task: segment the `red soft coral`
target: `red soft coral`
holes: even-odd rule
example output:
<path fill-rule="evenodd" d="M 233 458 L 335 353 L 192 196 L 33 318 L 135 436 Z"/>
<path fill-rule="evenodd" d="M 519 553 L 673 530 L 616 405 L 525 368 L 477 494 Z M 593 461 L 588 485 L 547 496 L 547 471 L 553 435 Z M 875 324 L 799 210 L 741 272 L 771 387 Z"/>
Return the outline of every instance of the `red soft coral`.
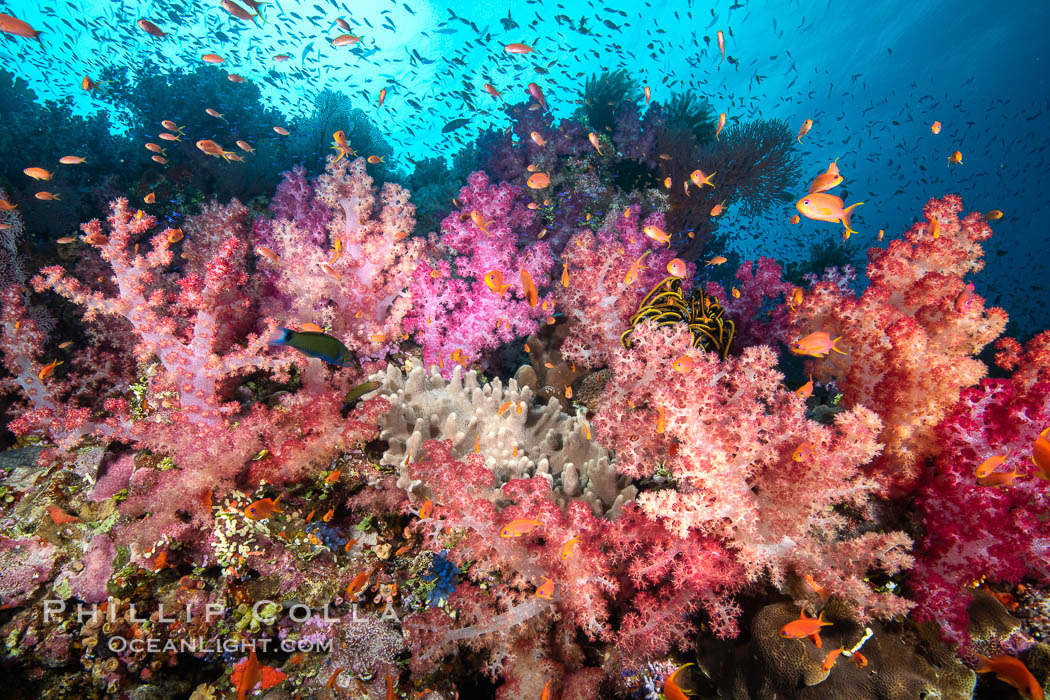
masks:
<path fill-rule="evenodd" d="M 926 458 L 939 453 L 934 428 L 957 401 L 961 390 L 983 378 L 987 367 L 973 357 L 1004 330 L 1007 314 L 999 308 L 985 308 L 983 299 L 975 294 L 967 298 L 964 277 L 983 268 L 981 242 L 991 237 L 991 230 L 978 212 L 960 219 L 962 201 L 952 194 L 941 200 L 931 200 L 925 207 L 926 221 L 915 223 L 902 239 L 892 241 L 887 249 L 871 248 L 867 273 L 872 283 L 860 297 L 845 293 L 833 282 L 823 282 L 810 289 L 791 318 L 792 338 L 800 338 L 818 330 L 842 337 L 837 346 L 848 354 L 835 353 L 807 363 L 807 372 L 823 382 L 834 379 L 844 394 L 846 407 L 866 405 L 881 417 L 884 429 L 878 439 L 885 449 L 874 465 L 886 487 L 899 492 L 914 488 Z M 937 220 L 939 235 L 934 238 L 932 220 Z"/>
<path fill-rule="evenodd" d="M 957 642 L 966 641 L 968 586 L 983 579 L 1015 584 L 1025 577 L 1050 583 L 1050 522 L 1045 517 L 1050 508 L 1050 487 L 1032 463 L 1033 445 L 1039 433 L 1050 427 L 1050 381 L 1034 380 L 1050 374 L 1050 332 L 1044 332 L 1029 342 L 1019 360 L 1020 367 L 1010 379 L 984 379 L 979 386 L 965 389 L 951 413 L 936 428 L 943 448 L 934 471 L 924 480 L 918 501 L 925 533 L 912 585 L 918 604 L 917 617 L 938 620 L 945 635 Z M 996 487 L 980 485 L 974 473 L 979 465 L 995 455 L 1007 458 L 996 470 L 1020 474 L 1012 484 Z"/>

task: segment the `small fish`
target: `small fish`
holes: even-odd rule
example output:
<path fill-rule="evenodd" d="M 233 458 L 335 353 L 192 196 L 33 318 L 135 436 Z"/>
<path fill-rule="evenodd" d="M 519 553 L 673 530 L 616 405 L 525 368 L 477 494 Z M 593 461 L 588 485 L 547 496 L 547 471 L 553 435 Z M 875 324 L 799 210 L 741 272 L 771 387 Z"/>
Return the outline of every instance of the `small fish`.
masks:
<path fill-rule="evenodd" d="M 535 592 L 535 596 L 541 598 L 548 600 L 552 600 L 554 595 L 554 581 L 547 577 L 543 577 L 544 582 L 539 586 Z"/>
<path fill-rule="evenodd" d="M 821 665 L 821 669 L 826 672 L 829 672 L 835 664 L 839 655 L 844 651 L 844 647 L 840 646 L 839 648 L 830 651 Z"/>
<path fill-rule="evenodd" d="M 949 164 L 963 164 L 961 151 L 957 150 L 951 154 L 948 158 Z"/>
<path fill-rule="evenodd" d="M 1002 211 L 998 210 L 989 210 L 984 216 L 985 220 L 989 222 L 998 220 L 1003 218 L 1004 215 Z"/>
<path fill-rule="evenodd" d="M 162 156 L 158 155 L 154 155 L 150 157 L 153 161 L 163 165 L 167 165 L 167 160 Z"/>
<path fill-rule="evenodd" d="M 804 442 L 797 447 L 792 454 L 792 459 L 797 462 L 800 462 L 809 459 L 813 453 L 813 449 L 811 443 L 807 442 Z"/>
<path fill-rule="evenodd" d="M 273 56 L 273 60 L 276 62 L 284 62 L 290 59 L 292 56 L 285 54 L 278 54 Z"/>
<path fill-rule="evenodd" d="M 367 381 L 350 389 L 344 397 L 344 404 L 351 405 L 364 395 L 379 388 L 381 384 L 375 381 Z"/>
<path fill-rule="evenodd" d="M 550 185 L 550 178 L 546 173 L 540 172 L 536 172 L 531 175 L 526 182 L 527 186 L 532 189 L 544 189 Z"/>
<path fill-rule="evenodd" d="M 86 161 L 85 157 L 71 156 L 63 156 L 59 161 L 60 163 L 65 164 L 78 164 L 85 163 Z"/>
<path fill-rule="evenodd" d="M 734 299 L 738 299 L 741 297 L 741 293 L 739 289 L 735 287 L 734 286 L 731 290 L 731 295 Z"/>
<path fill-rule="evenodd" d="M 497 270 L 493 270 L 486 273 L 483 278 L 484 284 L 495 293 L 502 298 L 506 290 L 509 289 L 510 284 L 504 284 L 501 271 Z"/>
<path fill-rule="evenodd" d="M 180 134 L 184 134 L 184 127 L 177 126 L 174 121 L 168 120 L 162 120 L 161 123 L 162 127 L 172 132 L 176 132 Z"/>
<path fill-rule="evenodd" d="M 550 696 L 550 678 L 546 682 L 542 691 L 540 700 L 549 700 Z"/>
<path fill-rule="evenodd" d="M 289 132 L 285 128 L 278 126 L 274 126 L 273 131 L 280 135 L 284 136 L 288 136 Z"/>
<path fill-rule="evenodd" d="M 29 24 L 10 15 L 0 13 L 0 31 L 18 36 L 37 39 L 43 49 L 43 44 L 39 35 L 44 32 L 33 29 Z"/>
<path fill-rule="evenodd" d="M 345 591 L 345 597 L 353 599 L 367 587 L 368 580 L 372 571 L 367 569 L 356 575 L 349 583 Z"/>
<path fill-rule="evenodd" d="M 843 179 L 838 168 L 836 159 L 830 163 L 827 170 L 816 177 L 812 182 L 808 190 L 810 194 L 828 191 L 842 183 Z"/>
<path fill-rule="evenodd" d="M 717 30 L 716 35 L 717 43 L 722 57 L 722 61 L 726 60 L 725 59 L 725 45 L 724 34 L 722 30 Z"/>
<path fill-rule="evenodd" d="M 222 119 L 226 122 L 224 115 L 218 112 L 212 108 L 205 108 L 205 112 L 209 115 L 216 118 Z"/>
<path fill-rule="evenodd" d="M 811 118 L 807 118 L 803 123 L 799 131 L 797 138 L 798 141 L 801 145 L 801 138 L 809 132 L 813 125 L 813 121 Z"/>
<path fill-rule="evenodd" d="M 166 153 L 165 149 L 159 145 L 151 142 L 147 142 L 144 146 L 146 149 L 156 153 Z"/>
<path fill-rule="evenodd" d="M 649 104 L 651 95 L 650 87 L 647 84 L 643 89 L 645 101 L 647 105 Z"/>
<path fill-rule="evenodd" d="M 683 373 L 687 373 L 691 372 L 695 365 L 695 363 L 688 355 L 682 355 L 675 360 L 673 364 L 673 368 L 676 372 Z"/>
<path fill-rule="evenodd" d="M 47 201 L 60 200 L 60 196 L 58 194 L 47 191 L 40 191 L 34 195 L 36 199 Z"/>
<path fill-rule="evenodd" d="M 822 613 L 816 618 L 809 618 L 805 617 L 805 613 L 802 609 L 799 619 L 786 624 L 779 630 L 779 637 L 787 639 L 801 639 L 805 637 L 811 637 L 819 649 L 821 645 L 819 634 L 819 629 L 825 626 L 833 625 L 834 623 L 823 620 Z"/>
<path fill-rule="evenodd" d="M 530 274 L 521 266 L 520 271 L 521 281 L 525 298 L 530 307 L 536 307 L 538 304 L 538 291 Z"/>
<path fill-rule="evenodd" d="M 333 507 L 322 516 L 322 521 L 327 523 L 331 521 L 334 515 L 334 509 Z"/>
<path fill-rule="evenodd" d="M 978 655 L 977 673 L 995 673 L 997 678 L 1014 687 L 1031 700 L 1042 700 L 1043 696 L 1042 687 L 1022 661 L 1007 655 L 1000 655 L 990 658 Z"/>
<path fill-rule="evenodd" d="M 971 305 L 975 289 L 975 285 L 972 283 L 968 283 L 956 298 L 954 304 L 956 312 L 961 313 L 965 313 Z"/>
<path fill-rule="evenodd" d="M 934 121 L 931 125 L 931 132 L 935 135 L 940 134 L 942 127 L 941 121 Z"/>
<path fill-rule="evenodd" d="M 362 38 L 349 33 L 345 33 L 338 36 L 331 40 L 331 44 L 336 47 L 351 46 L 363 40 Z"/>
<path fill-rule="evenodd" d="M 275 339 L 270 341 L 270 345 L 278 345 L 291 347 L 308 356 L 318 358 L 330 364 L 342 367 L 350 366 L 353 358 L 350 352 L 341 341 L 334 337 L 324 333 L 310 332 L 299 332 L 283 327 L 278 329 L 281 335 Z"/>
<path fill-rule="evenodd" d="M 537 519 L 518 518 L 512 521 L 503 527 L 500 532 L 500 538 L 506 538 L 519 537 L 527 534 L 541 524 Z"/>
<path fill-rule="evenodd" d="M 488 83 L 483 84 L 483 89 L 495 99 L 502 100 L 501 92 L 497 90 L 494 86 Z"/>
<path fill-rule="evenodd" d="M 671 188 L 673 183 L 672 178 L 668 176 L 669 177 L 666 177 L 663 183 L 665 187 L 665 188 L 669 189 Z"/>
<path fill-rule="evenodd" d="M 208 155 L 222 158 L 228 162 L 232 153 L 223 149 L 222 146 L 214 141 L 204 139 L 206 140 L 199 140 L 195 145 L 199 150 Z"/>
<path fill-rule="evenodd" d="M 716 205 L 710 210 L 709 215 L 712 217 L 716 217 L 721 215 L 725 210 L 725 199 L 722 202 Z"/>
<path fill-rule="evenodd" d="M 988 487 L 1007 486 L 1011 485 L 1020 475 L 1015 468 L 1009 472 L 993 472 L 982 478 L 978 478 L 979 485 Z"/>
<path fill-rule="evenodd" d="M 424 520 L 430 517 L 430 516 L 433 511 L 434 505 L 431 499 L 427 498 L 419 510 L 418 515 L 419 519 Z"/>
<path fill-rule="evenodd" d="M 544 94 L 541 87 L 535 82 L 528 83 L 528 93 L 535 99 L 542 109 L 546 109 L 547 107 Z"/>
<path fill-rule="evenodd" d="M 814 388 L 814 383 L 811 376 L 809 381 L 796 390 L 796 395 L 805 400 L 812 396 Z"/>
<path fill-rule="evenodd" d="M 877 235 L 877 240 L 881 242 L 883 240 L 884 236 L 884 230 L 880 229 Z"/>
<path fill-rule="evenodd" d="M 841 354 L 847 354 L 835 345 L 841 338 L 841 335 L 832 340 L 829 333 L 822 331 L 816 331 L 792 343 L 789 349 L 793 354 L 810 356 L 820 358 L 827 356 L 832 350 Z"/>
<path fill-rule="evenodd" d="M 841 222 L 849 233 L 857 233 L 851 227 L 850 220 L 854 208 L 863 204 L 863 202 L 858 202 L 845 208 L 843 200 L 836 196 L 824 193 L 813 193 L 804 197 L 797 202 L 796 207 L 801 214 L 809 219 L 830 222 Z"/>
<path fill-rule="evenodd" d="M 442 129 L 442 133 L 449 133 L 463 127 L 469 123 L 469 118 L 457 118 L 459 119 L 454 119 L 446 123 Z"/>
<path fill-rule="evenodd" d="M 139 19 L 136 24 L 144 31 L 152 36 L 159 38 L 166 38 L 166 33 L 161 30 L 156 24 L 146 19 Z"/>
<path fill-rule="evenodd" d="M 598 152 L 599 156 L 603 155 L 600 148 L 600 144 L 598 136 L 595 132 L 589 132 L 588 139 L 592 145 L 596 150 Z"/>
<path fill-rule="evenodd" d="M 684 279 L 687 274 L 687 264 L 682 260 L 678 258 L 674 258 L 669 261 L 666 267 L 668 273 L 673 276 Z"/>
<path fill-rule="evenodd" d="M 630 267 L 624 279 L 624 284 L 631 285 L 639 274 L 641 269 L 643 269 L 642 263 L 645 257 L 653 251 L 647 249 Z"/>
<path fill-rule="evenodd" d="M 708 185 L 713 188 L 716 186 L 711 182 L 711 178 L 718 173 L 714 172 L 705 175 L 702 170 L 698 169 L 691 172 L 690 179 L 692 180 L 693 184 L 702 189 L 702 185 Z"/>
<path fill-rule="evenodd" d="M 154 204 L 156 200 L 155 193 L 151 192 L 144 197 L 143 201 L 148 204 Z"/>
<path fill-rule="evenodd" d="M 338 481 L 338 480 L 341 475 L 341 469 L 337 469 L 332 471 L 329 475 L 325 477 L 324 482 L 327 486 Z"/>
<path fill-rule="evenodd" d="M 938 219 L 935 217 L 931 217 L 933 218 L 928 219 L 928 224 L 927 228 L 931 235 L 934 240 L 938 239 L 940 234 L 940 225 Z"/>
<path fill-rule="evenodd" d="M 242 76 L 232 73 L 227 74 L 227 79 L 231 82 L 241 84 L 246 82 L 246 79 Z"/>
<path fill-rule="evenodd" d="M 387 92 L 386 88 L 382 88 L 379 93 L 378 102 L 377 107 L 382 107 L 383 103 L 384 103 Z"/>
<path fill-rule="evenodd" d="M 643 233 L 651 239 L 660 243 L 663 243 L 669 246 L 671 241 L 671 236 L 666 231 L 655 225 L 650 224 L 643 227 Z"/>
<path fill-rule="evenodd" d="M 719 139 L 719 135 L 724 128 L 726 123 L 726 113 L 722 112 L 719 116 L 716 131 L 715 137 L 717 142 Z"/>
<path fill-rule="evenodd" d="M 279 262 L 279 257 L 275 251 L 265 246 L 257 246 L 254 251 L 262 257 L 266 257 L 270 262 L 275 264 Z"/>
<path fill-rule="evenodd" d="M 523 43 L 511 43 L 504 46 L 504 52 L 511 54 L 516 54 L 521 55 L 535 52 L 533 48 Z"/>
<path fill-rule="evenodd" d="M 370 155 L 367 159 L 368 163 L 373 165 L 385 162 L 382 156 Z"/>
<path fill-rule="evenodd" d="M 665 427 L 665 416 L 664 411 L 662 407 L 657 406 L 656 409 L 658 413 L 657 425 L 656 426 L 656 432 L 659 434 L 663 434 Z"/>
<path fill-rule="evenodd" d="M 707 266 L 721 265 L 727 262 L 727 258 L 723 256 L 715 256 L 709 260 L 705 261 Z"/>
<path fill-rule="evenodd" d="M 52 173 L 43 168 L 37 167 L 28 167 L 30 168 L 25 168 L 23 172 L 30 177 L 37 180 L 52 180 Z"/>
<path fill-rule="evenodd" d="M 202 56 L 202 60 L 207 63 L 214 64 L 220 64 L 225 62 L 224 58 L 216 54 L 206 54 Z"/>
<path fill-rule="evenodd" d="M 181 141 L 178 134 L 174 134 L 165 132 L 163 132 L 158 135 L 160 139 L 170 141 Z"/>
<path fill-rule="evenodd" d="M 245 508 L 243 512 L 246 518 L 253 520 L 260 520 L 268 518 L 275 512 L 280 513 L 285 512 L 277 506 L 284 494 L 280 494 L 276 499 L 266 498 L 258 500 Z"/>
<path fill-rule="evenodd" d="M 564 542 L 561 552 L 561 559 L 565 560 L 571 557 L 577 546 L 579 541 L 577 535 Z"/>

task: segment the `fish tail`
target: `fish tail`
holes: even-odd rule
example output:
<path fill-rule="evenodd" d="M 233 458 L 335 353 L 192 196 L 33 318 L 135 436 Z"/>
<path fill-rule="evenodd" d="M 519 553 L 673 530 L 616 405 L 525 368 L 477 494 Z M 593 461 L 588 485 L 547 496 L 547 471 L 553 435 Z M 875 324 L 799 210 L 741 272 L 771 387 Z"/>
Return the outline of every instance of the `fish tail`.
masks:
<path fill-rule="evenodd" d="M 847 231 L 852 234 L 857 232 L 851 228 L 850 221 L 853 209 L 865 203 L 859 202 L 844 208 L 842 215 L 841 220 Z"/>
<path fill-rule="evenodd" d="M 846 355 L 847 353 L 838 348 L 836 345 L 837 342 L 842 339 L 842 335 L 833 340 L 831 345 L 831 349 L 842 354 Z"/>

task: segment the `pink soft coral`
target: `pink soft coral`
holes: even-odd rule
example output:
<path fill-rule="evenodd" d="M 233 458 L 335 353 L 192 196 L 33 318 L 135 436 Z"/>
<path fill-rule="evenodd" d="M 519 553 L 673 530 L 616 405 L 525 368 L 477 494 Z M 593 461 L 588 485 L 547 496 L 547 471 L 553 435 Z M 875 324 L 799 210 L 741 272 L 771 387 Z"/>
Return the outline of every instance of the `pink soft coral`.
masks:
<path fill-rule="evenodd" d="M 451 261 L 439 257 L 417 269 L 412 281 L 413 308 L 406 320 L 406 328 L 414 331 L 424 350 L 424 362 L 428 365 L 440 365 L 445 376 L 450 376 L 454 362 L 466 365 L 481 358 L 482 354 L 514 339 L 534 333 L 540 321 L 554 314 L 548 296 L 540 295 L 535 306 L 530 306 L 524 295 L 521 270 L 526 270 L 539 290 L 549 285 L 553 261 L 548 244 L 542 241 L 525 248 L 522 234 L 535 225 L 535 214 L 526 208 L 519 188 L 506 183 L 491 184 L 483 172 L 475 172 L 469 176 L 468 183 L 460 192 L 461 209 L 453 212 L 443 221 L 440 245 L 450 253 Z M 506 289 L 501 295 L 485 283 L 485 277 L 491 272 L 498 273 Z M 485 231 L 472 218 L 473 213 L 484 222 Z"/>
<path fill-rule="evenodd" d="M 730 294 L 718 283 L 707 283 L 705 290 L 707 294 L 715 296 L 725 309 L 726 316 L 735 323 L 734 347 L 740 348 L 758 344 L 776 345 L 777 341 L 786 343 L 788 320 L 788 301 L 795 287 L 781 278 L 782 269 L 772 258 L 760 257 L 757 262 L 747 261 L 741 264 L 735 276 L 739 283 L 737 288 L 739 298 Z M 765 309 L 771 303 L 775 304 L 770 310 Z"/>
<path fill-rule="evenodd" d="M 674 256 L 674 252 L 661 246 L 642 232 L 643 226 L 652 225 L 662 229 L 665 225 L 663 215 L 657 212 L 640 221 L 640 208 L 636 205 L 628 208 L 625 216 L 610 216 L 596 235 L 588 229 L 580 229 L 569 241 L 561 255 L 568 284 L 555 285 L 555 299 L 559 313 L 564 313 L 573 325 L 562 347 L 563 356 L 582 365 L 600 367 L 608 364 L 611 351 L 620 346 L 621 335 L 630 327 L 630 319 L 638 310 L 641 301 L 658 282 L 668 276 L 667 265 Z M 694 273 L 695 268 L 691 263 L 686 272 L 687 279 Z"/>
<path fill-rule="evenodd" d="M 412 305 L 407 289 L 422 252 L 423 240 L 408 238 L 415 226 L 415 208 L 409 201 L 408 191 L 388 182 L 377 196 L 363 158 L 352 161 L 329 162 L 326 172 L 317 178 L 313 192 L 294 200 L 299 206 L 275 206 L 275 218 L 256 225 L 259 244 L 274 251 L 281 258 L 276 263 L 260 255 L 258 264 L 270 281 L 262 311 L 293 325 L 310 322 L 329 328 L 351 351 L 363 357 L 382 357 L 403 335 L 402 321 Z M 300 172 L 285 175 L 291 181 L 303 180 L 297 190 L 309 187 Z M 317 233 L 322 223 L 325 237 Z"/>
<path fill-rule="evenodd" d="M 793 340 L 819 330 L 843 339 L 837 344 L 847 355 L 835 353 L 807 363 L 807 372 L 824 383 L 834 378 L 845 397 L 845 406 L 867 406 L 878 413 L 884 426 L 879 441 L 885 448 L 876 465 L 886 487 L 907 491 L 915 486 L 926 458 L 937 454 L 940 449 L 933 429 L 957 401 L 961 390 L 983 378 L 987 367 L 973 357 L 1004 330 L 1007 314 L 999 308 L 985 308 L 983 299 L 975 294 L 956 303 L 965 292 L 964 276 L 983 268 L 981 242 L 991 237 L 991 230 L 978 212 L 959 219 L 963 204 L 958 196 L 950 195 L 941 200 L 932 200 L 925 206 L 925 221 L 914 224 L 901 240 L 894 240 L 887 249 L 871 248 L 867 273 L 872 283 L 860 297 L 845 293 L 833 282 L 820 282 L 808 292 L 791 320 Z M 938 221 L 939 237 L 932 236 L 933 220 Z"/>
<path fill-rule="evenodd" d="M 686 540 L 694 533 L 719 540 L 731 551 L 747 579 L 754 580 L 766 573 L 774 584 L 783 585 L 786 573 L 810 574 L 832 592 L 842 593 L 861 619 L 871 614 L 891 615 L 908 607 L 900 598 L 879 595 L 866 586 L 855 586 L 850 576 L 864 577 L 864 566 L 854 564 L 840 581 L 838 569 L 850 557 L 895 571 L 907 563 L 907 557 L 889 558 L 885 552 L 910 545 L 908 538 L 900 534 L 864 540 L 867 546 L 848 549 L 837 544 L 848 527 L 859 525 L 831 507 L 846 504 L 863 512 L 876 484 L 860 474 L 860 467 L 877 454 L 878 417 L 861 406 L 837 416 L 833 428 L 806 419 L 804 400 L 782 387 L 774 353 L 766 346 L 754 346 L 724 361 L 692 347 L 692 337 L 684 325 L 662 330 L 647 322 L 634 331 L 631 349 L 618 349 L 611 358 L 612 376 L 593 424 L 597 439 L 617 451 L 619 471 L 633 478 L 656 478 L 661 488 L 643 491 L 637 500 L 644 514 L 667 529 L 671 539 Z M 654 473 L 661 463 L 673 481 Z"/>
<path fill-rule="evenodd" d="M 968 586 L 983 579 L 1014 584 L 1025 578 L 1050 583 L 1050 525 L 1045 514 L 1050 510 L 1050 487 L 1032 463 L 1033 445 L 1038 435 L 1050 425 L 1050 332 L 1044 332 L 1029 342 L 1024 353 L 1017 357 L 1020 367 L 1010 379 L 985 379 L 977 386 L 964 390 L 956 406 L 935 431 L 943 446 L 934 471 L 925 478 L 918 500 L 925 534 L 912 585 L 918 605 L 917 617 L 939 621 L 944 634 L 956 642 L 966 641 Z M 974 473 L 979 465 L 995 456 L 1007 457 L 996 471 L 1020 474 L 1011 484 L 998 487 L 980 485 Z"/>

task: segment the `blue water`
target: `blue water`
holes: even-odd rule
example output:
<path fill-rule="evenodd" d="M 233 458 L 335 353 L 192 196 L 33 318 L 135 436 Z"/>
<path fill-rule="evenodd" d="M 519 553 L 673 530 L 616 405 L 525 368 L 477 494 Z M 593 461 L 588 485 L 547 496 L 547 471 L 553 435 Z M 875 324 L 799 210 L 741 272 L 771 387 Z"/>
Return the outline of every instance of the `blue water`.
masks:
<path fill-rule="evenodd" d="M 259 86 L 266 101 L 290 122 L 312 109 L 314 96 L 325 87 L 345 92 L 371 117 L 394 152 L 388 160 L 403 175 L 413 170 L 408 158 L 452 155 L 482 127 L 506 128 L 510 121 L 481 85 L 492 82 L 508 101 L 525 100 L 527 82 L 539 82 L 556 117 L 571 114 L 587 77 L 603 69 L 624 67 L 659 100 L 670 90 L 692 89 L 733 121 L 780 117 L 796 127 L 809 117 L 815 124 L 800 147 L 805 182 L 837 156 L 846 179 L 846 202 L 865 201 L 854 221 L 862 247 L 873 244 L 879 228 L 896 237 L 911 223 L 929 197 L 959 192 L 968 210 L 1002 209 L 989 250 L 988 268 L 975 279 L 980 293 L 1015 317 L 1009 332 L 1025 336 L 1050 325 L 1045 242 L 1050 206 L 1046 193 L 1050 123 L 1050 2 L 781 2 L 573 3 L 278 2 L 262 6 L 267 23 L 256 26 L 237 20 L 215 3 L 123 2 L 72 0 L 44 3 L 21 1 L 0 3 L 0 9 L 46 31 L 42 42 L 0 35 L 0 65 L 24 78 L 42 100 L 69 99 L 76 114 L 109 108 L 79 88 L 83 75 L 97 76 L 106 66 L 156 63 L 156 70 L 199 66 L 205 52 L 225 56 L 224 68 Z M 819 221 L 789 226 L 790 202 L 758 219 L 734 218 L 732 208 L 721 223 L 740 253 L 797 260 L 817 238 L 832 235 Z M 358 47 L 332 47 L 326 40 L 342 32 L 334 22 L 341 16 L 363 40 Z M 146 17 L 169 33 L 163 40 L 149 36 L 135 24 Z M 501 51 L 509 41 L 534 45 L 536 53 L 518 57 Z M 440 126 L 461 116 L 471 119 L 468 128 L 442 135 Z M 726 32 L 726 54 L 738 63 L 722 61 L 714 41 L 717 29 Z M 964 165 L 948 167 L 947 156 L 958 148 Z M 934 119 L 944 124 L 937 137 L 928 128 Z M 278 52 L 292 56 L 285 64 L 272 62 Z M 389 91 L 381 108 L 376 105 L 382 87 Z"/>

